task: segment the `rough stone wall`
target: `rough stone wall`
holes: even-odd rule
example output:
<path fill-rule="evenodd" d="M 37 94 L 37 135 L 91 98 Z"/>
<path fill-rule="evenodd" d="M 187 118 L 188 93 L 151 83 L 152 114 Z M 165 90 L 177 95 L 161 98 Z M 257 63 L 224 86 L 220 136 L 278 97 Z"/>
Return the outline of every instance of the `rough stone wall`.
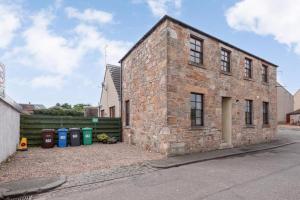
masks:
<path fill-rule="evenodd" d="M 16 151 L 17 146 L 19 142 L 20 120 L 20 113 L 5 101 L 1 98 L 0 99 L 0 163 L 6 159 Z"/>
<path fill-rule="evenodd" d="M 166 84 L 167 70 L 166 66 L 167 62 L 167 50 L 166 46 L 167 42 L 167 31 L 166 27 L 167 23 L 162 23 L 159 27 L 125 58 L 122 62 L 122 91 L 123 95 L 122 104 L 123 102 L 122 110 L 123 138 L 125 142 L 138 145 L 144 149 L 159 151 L 165 153 L 162 149 L 166 149 L 160 137 L 161 134 L 168 132 L 166 116 L 167 112 L 167 97 Z M 130 100 L 130 127 L 125 127 L 125 101 Z"/>
<path fill-rule="evenodd" d="M 122 117 L 124 141 L 132 144 L 136 144 L 144 149 L 156 151 L 170 155 L 212 150 L 224 147 L 222 139 L 222 97 L 232 97 L 232 146 L 237 146 L 263 142 L 271 140 L 276 134 L 277 115 L 276 110 L 276 68 L 268 64 L 269 84 L 262 83 L 262 61 L 258 60 L 235 49 L 226 46 L 217 41 L 187 29 L 167 19 L 159 26 L 122 61 L 123 116 Z M 204 94 L 204 126 L 196 129 L 191 127 L 190 114 L 190 96 L 191 92 Z M 201 68 L 189 64 L 189 43 L 190 33 L 204 39 L 204 62 Z M 231 50 L 231 74 L 222 74 L 220 68 L 221 47 Z M 244 113 L 245 99 L 253 99 L 254 113 L 253 121 L 254 126 L 246 127 Z M 244 80 L 244 57 L 252 58 L 253 80 Z M 269 126 L 264 127 L 262 123 L 262 101 L 269 102 Z M 130 100 L 130 127 L 125 126 L 125 100 Z"/>
<path fill-rule="evenodd" d="M 262 62 L 235 49 L 226 46 L 212 39 L 182 27 L 172 22 L 169 22 L 168 53 L 168 70 L 167 87 L 168 101 L 167 105 L 168 109 L 168 126 L 170 130 L 170 134 L 165 136 L 165 140 L 170 142 L 167 154 L 179 154 L 211 150 L 219 148 L 222 143 L 222 97 L 232 97 L 232 145 L 237 146 L 262 142 L 270 140 L 275 136 L 277 119 L 276 110 L 276 68 L 272 66 L 268 65 L 269 79 L 269 84 L 262 84 L 261 72 Z M 200 93 L 204 93 L 204 126 L 196 129 L 191 128 L 190 113 L 190 92 Z M 204 40 L 203 45 L 203 53 L 204 57 L 203 66 L 200 68 L 189 64 L 189 43 L 190 33 Z M 221 46 L 231 51 L 231 72 L 229 75 L 221 73 L 220 68 Z M 253 127 L 246 127 L 244 113 L 245 99 L 252 99 L 254 108 Z M 253 80 L 244 80 L 244 57 L 252 58 Z M 262 101 L 269 102 L 269 127 L 263 127 L 262 122 Z"/>

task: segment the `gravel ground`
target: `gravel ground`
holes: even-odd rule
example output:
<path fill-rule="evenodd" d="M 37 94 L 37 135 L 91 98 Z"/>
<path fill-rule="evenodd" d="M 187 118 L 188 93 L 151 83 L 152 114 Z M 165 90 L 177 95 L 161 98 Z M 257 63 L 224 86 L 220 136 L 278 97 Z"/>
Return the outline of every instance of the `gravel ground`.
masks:
<path fill-rule="evenodd" d="M 111 145 L 101 144 L 95 144 L 88 146 L 61 148 L 46 149 L 38 148 L 29 148 L 29 150 L 25 152 L 18 152 L 6 162 L 0 164 L 0 182 L 6 182 L 25 178 L 38 177 L 45 177 L 61 175 L 73 175 L 95 170 L 111 169 L 112 168 L 140 163 L 147 160 L 163 159 L 163 155 L 156 153 L 143 151 L 134 146 L 130 146 L 123 143 L 120 143 Z"/>

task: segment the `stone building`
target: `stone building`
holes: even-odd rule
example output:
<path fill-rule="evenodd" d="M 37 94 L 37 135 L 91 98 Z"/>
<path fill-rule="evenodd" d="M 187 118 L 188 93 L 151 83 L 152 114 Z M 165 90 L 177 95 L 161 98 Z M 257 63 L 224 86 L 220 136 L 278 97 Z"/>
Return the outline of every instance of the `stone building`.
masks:
<path fill-rule="evenodd" d="M 287 114 L 293 111 L 294 111 L 294 97 L 285 87 L 278 83 L 277 84 L 277 119 L 278 123 L 286 123 L 286 120 Z"/>
<path fill-rule="evenodd" d="M 300 88 L 294 95 L 294 110 L 299 110 L 300 108 Z"/>
<path fill-rule="evenodd" d="M 106 67 L 104 78 L 102 85 L 102 88 L 100 102 L 100 109 L 99 116 L 102 117 L 109 117 L 113 118 L 116 117 L 120 117 L 121 113 L 120 106 L 121 90 L 120 79 L 121 81 L 120 75 L 121 77 L 121 68 L 118 66 L 108 64 Z"/>
<path fill-rule="evenodd" d="M 151 150 L 171 155 L 213 150 L 221 148 L 227 148 L 269 141 L 273 139 L 277 130 L 276 95 L 276 65 L 214 37 L 195 28 L 166 15 L 138 41 L 120 61 L 122 69 L 122 110 L 123 138 L 126 142 L 137 145 L 147 150 Z"/>

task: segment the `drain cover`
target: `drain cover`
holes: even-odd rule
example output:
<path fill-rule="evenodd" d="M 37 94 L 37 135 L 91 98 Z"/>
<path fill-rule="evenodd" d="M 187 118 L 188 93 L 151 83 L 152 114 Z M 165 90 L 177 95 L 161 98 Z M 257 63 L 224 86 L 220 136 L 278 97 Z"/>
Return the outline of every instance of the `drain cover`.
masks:
<path fill-rule="evenodd" d="M 29 196 L 25 196 L 14 198 L 9 198 L 6 200 L 32 200 L 33 198 L 31 195 Z"/>

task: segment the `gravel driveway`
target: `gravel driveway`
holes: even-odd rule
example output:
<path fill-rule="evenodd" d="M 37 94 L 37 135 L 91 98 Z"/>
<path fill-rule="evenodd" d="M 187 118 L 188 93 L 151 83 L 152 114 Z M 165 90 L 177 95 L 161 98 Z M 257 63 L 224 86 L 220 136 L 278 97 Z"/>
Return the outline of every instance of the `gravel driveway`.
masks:
<path fill-rule="evenodd" d="M 156 153 L 143 151 L 134 146 L 130 146 L 124 143 L 112 144 L 114 145 L 102 144 L 95 144 L 88 146 L 73 147 L 48 149 L 36 148 L 29 148 L 29 150 L 25 152 L 18 152 L 6 162 L 0 165 L 0 182 L 5 182 L 13 180 L 18 180 L 23 178 L 55 176 L 60 175 L 72 175 L 90 171 L 107 169 L 139 163 L 148 160 L 162 159 L 163 155 Z"/>

